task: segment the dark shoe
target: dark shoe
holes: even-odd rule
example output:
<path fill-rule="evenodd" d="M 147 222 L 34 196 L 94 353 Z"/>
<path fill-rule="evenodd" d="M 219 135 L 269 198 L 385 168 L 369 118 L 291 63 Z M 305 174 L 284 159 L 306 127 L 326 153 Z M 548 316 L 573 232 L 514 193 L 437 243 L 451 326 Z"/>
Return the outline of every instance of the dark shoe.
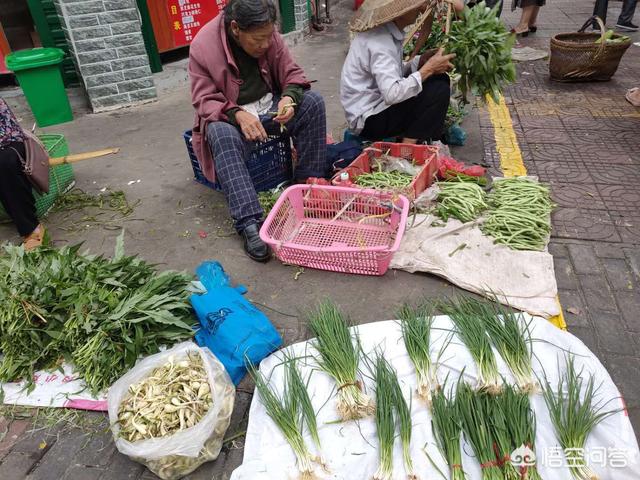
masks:
<path fill-rule="evenodd" d="M 529 33 L 529 31 L 522 32 L 518 33 L 513 27 L 510 31 L 510 33 L 516 35 L 516 37 L 527 37 Z"/>
<path fill-rule="evenodd" d="M 537 26 L 530 26 L 529 29 L 529 33 L 536 33 L 537 31 Z"/>
<path fill-rule="evenodd" d="M 267 262 L 271 257 L 271 252 L 269 248 L 262 240 L 259 235 L 259 224 L 251 224 L 242 230 L 240 233 L 243 239 L 245 252 L 253 260 L 259 262 Z"/>
<path fill-rule="evenodd" d="M 630 31 L 639 31 L 640 27 L 636 25 L 629 21 L 630 22 L 619 22 L 616 24 L 616 28 L 623 30 Z"/>

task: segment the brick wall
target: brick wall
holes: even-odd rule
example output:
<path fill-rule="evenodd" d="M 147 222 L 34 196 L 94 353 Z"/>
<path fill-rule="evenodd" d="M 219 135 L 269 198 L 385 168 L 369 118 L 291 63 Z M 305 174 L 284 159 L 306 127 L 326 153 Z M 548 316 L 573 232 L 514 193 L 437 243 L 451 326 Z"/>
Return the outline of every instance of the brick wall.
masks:
<path fill-rule="evenodd" d="M 295 29 L 304 31 L 309 29 L 310 24 L 310 20 L 308 12 L 307 0 L 293 0 L 294 4 L 295 24 Z"/>
<path fill-rule="evenodd" d="M 72 52 L 77 69 L 81 76 L 93 111 L 97 112 L 116 108 L 154 99 L 157 95 L 145 48 L 135 0 L 55 0 L 57 9 L 62 21 L 63 28 Z"/>

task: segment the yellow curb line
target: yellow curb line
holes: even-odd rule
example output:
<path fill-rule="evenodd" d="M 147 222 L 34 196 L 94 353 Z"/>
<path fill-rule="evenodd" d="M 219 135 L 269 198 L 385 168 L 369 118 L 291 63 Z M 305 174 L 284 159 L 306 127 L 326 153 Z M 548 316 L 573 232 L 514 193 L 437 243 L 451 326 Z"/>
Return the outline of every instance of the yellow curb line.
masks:
<path fill-rule="evenodd" d="M 500 164 L 504 177 L 523 176 L 527 173 L 512 122 L 509 110 L 502 96 L 499 97 L 499 103 L 494 102 L 492 98 L 487 95 L 487 105 L 490 117 L 494 130 L 497 151 L 500 157 Z M 562 330 L 566 330 L 567 328 L 559 299 L 556 295 L 556 300 L 560 308 L 560 314 L 549 319 L 549 321 Z"/>

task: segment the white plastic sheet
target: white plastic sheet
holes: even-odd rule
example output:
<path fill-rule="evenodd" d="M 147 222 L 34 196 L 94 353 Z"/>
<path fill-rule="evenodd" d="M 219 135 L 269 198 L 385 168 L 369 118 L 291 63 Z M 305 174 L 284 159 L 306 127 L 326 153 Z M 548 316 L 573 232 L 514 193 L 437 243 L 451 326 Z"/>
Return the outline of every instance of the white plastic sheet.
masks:
<path fill-rule="evenodd" d="M 373 418 L 355 422 L 328 424 L 336 419 L 334 390 L 335 385 L 328 376 L 315 370 L 309 389 L 318 417 L 319 431 L 325 459 L 329 462 L 330 474 L 317 469 L 318 478 L 330 479 L 369 480 L 378 466 L 377 442 Z M 280 432 L 267 415 L 257 393 L 253 398 L 246 438 L 243 464 L 233 472 L 231 480 L 298 479 L 293 453 Z M 604 367 L 579 339 L 568 333 L 558 329 L 542 318 L 534 318 L 532 324 L 532 338 L 545 340 L 534 342 L 534 370 L 541 378 L 545 372 L 551 384 L 556 384 L 558 377 L 558 365 L 564 365 L 564 352 L 557 345 L 576 354 L 576 366 L 595 375 L 598 382 L 603 381 L 599 399 L 615 399 L 606 406 L 611 409 L 624 409 L 624 404 L 618 391 Z M 595 456 L 605 453 L 605 461 L 609 466 L 614 458 L 627 464 L 623 467 L 603 467 L 591 461 L 593 468 L 602 480 L 637 480 L 640 476 L 640 454 L 635 436 L 626 411 L 622 411 L 605 420 L 593 430 L 586 444 L 587 453 Z M 401 339 L 400 327 L 395 320 L 368 324 L 357 327 L 364 350 L 369 352 L 380 345 L 397 371 L 405 396 L 415 388 L 415 373 Z M 411 450 L 416 470 L 422 480 L 442 479 L 423 451 L 424 447 L 441 470 L 446 472 L 446 466 L 435 445 L 431 429 L 431 418 L 426 407 L 414 396 L 412 403 L 413 432 Z M 536 451 L 540 473 L 545 480 L 571 480 L 567 466 L 557 468 L 548 465 L 558 460 L 559 446 L 542 396 L 538 394 L 531 398 L 537 421 Z M 476 370 L 469 353 L 461 344 L 451 343 L 443 357 L 437 373 L 441 383 L 447 375 L 456 380 L 463 368 L 467 382 L 477 382 Z M 283 379 L 283 370 L 280 357 L 275 353 L 263 361 L 260 368 L 281 389 Z M 439 350 L 452 325 L 447 316 L 436 317 L 432 352 Z M 471 447 L 463 442 L 463 465 L 469 480 L 481 479 L 480 467 L 472 455 Z M 400 442 L 396 440 L 394 460 L 394 479 L 407 478 L 401 460 Z M 294 354 L 301 356 L 315 353 L 307 341 L 289 347 Z M 498 357 L 500 371 L 509 380 L 511 376 L 504 362 Z M 300 365 L 303 375 L 310 375 L 314 366 Z M 372 389 L 371 379 L 362 377 L 366 388 Z M 311 448 L 312 442 L 307 434 L 306 443 Z"/>

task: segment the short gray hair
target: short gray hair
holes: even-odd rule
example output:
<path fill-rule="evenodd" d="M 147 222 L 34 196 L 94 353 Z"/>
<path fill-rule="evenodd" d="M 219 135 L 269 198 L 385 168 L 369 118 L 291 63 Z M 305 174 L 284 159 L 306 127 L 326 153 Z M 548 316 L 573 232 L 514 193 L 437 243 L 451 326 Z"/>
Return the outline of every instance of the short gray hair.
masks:
<path fill-rule="evenodd" d="M 275 23 L 277 19 L 277 13 L 276 8 L 272 0 L 231 0 L 224 9 L 224 19 L 227 29 L 234 20 L 242 31 L 270 24 Z"/>

